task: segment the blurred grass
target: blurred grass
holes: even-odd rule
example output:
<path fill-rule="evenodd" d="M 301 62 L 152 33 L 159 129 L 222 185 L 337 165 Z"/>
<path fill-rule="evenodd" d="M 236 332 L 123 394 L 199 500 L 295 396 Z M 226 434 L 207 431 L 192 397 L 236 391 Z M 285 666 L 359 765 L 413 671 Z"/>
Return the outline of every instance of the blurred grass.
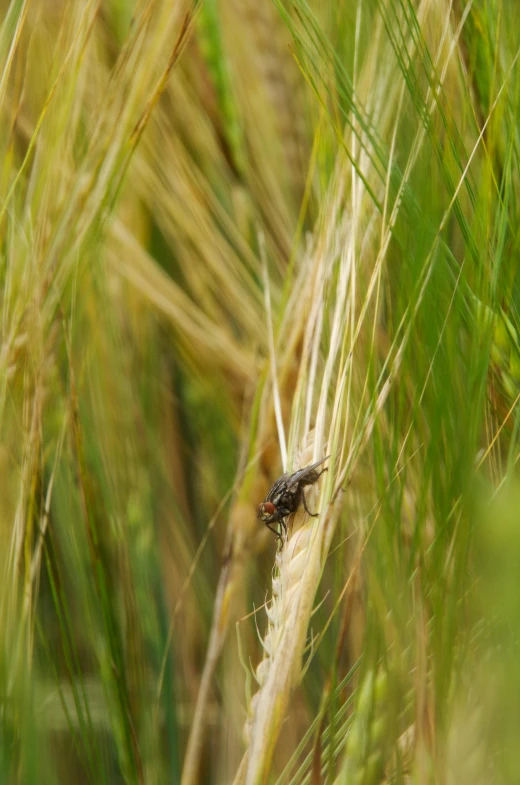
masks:
<path fill-rule="evenodd" d="M 343 783 L 518 783 L 519 681 L 518 639 L 520 342 L 518 253 L 519 118 L 518 23 L 514 0 L 290 2 L 103 0 L 2 0 L 0 26 L 0 231 L 1 235 L 0 466 L 0 781 L 8 783 Z M 255 517 L 255 508 L 281 471 L 280 426 L 287 436 L 289 469 L 308 444 L 333 456 L 321 486 L 321 517 L 310 527 L 310 547 L 321 538 L 315 569 L 287 579 L 270 535 Z M 301 626 L 276 660 L 276 634 L 286 635 L 294 607 Z M 280 661 L 291 665 L 291 678 L 270 692 Z M 242 738 L 246 716 L 254 737 Z M 293 599 L 283 606 L 285 581 Z"/>

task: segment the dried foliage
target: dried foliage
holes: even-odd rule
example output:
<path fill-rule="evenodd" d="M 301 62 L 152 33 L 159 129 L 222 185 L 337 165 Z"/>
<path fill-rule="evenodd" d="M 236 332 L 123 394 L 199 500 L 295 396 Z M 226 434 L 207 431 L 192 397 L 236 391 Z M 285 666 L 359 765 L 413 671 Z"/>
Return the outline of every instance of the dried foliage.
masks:
<path fill-rule="evenodd" d="M 520 66 L 516 7 L 512 0 L 376 0 L 345 2 L 199 0 L 1 0 L 0 37 L 0 571 L 0 781 L 8 783 L 200 783 L 376 785 L 380 783 L 518 783 L 520 775 L 517 750 L 520 671 L 518 652 L 520 346 L 518 236 Z M 305 490 L 307 503 L 289 517 L 279 545 L 255 513 L 275 479 L 328 456 L 327 471 Z"/>

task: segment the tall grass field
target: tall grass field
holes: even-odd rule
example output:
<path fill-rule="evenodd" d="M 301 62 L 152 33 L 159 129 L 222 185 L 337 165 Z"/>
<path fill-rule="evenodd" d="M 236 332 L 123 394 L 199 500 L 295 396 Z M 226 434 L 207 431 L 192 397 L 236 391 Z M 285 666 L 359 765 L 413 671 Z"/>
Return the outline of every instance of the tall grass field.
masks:
<path fill-rule="evenodd" d="M 520 5 L 509 0 L 0 0 L 0 785 L 519 785 L 520 767 Z M 322 460 L 294 511 L 267 527 L 257 511 L 283 509 L 270 490 L 279 477 L 286 493 L 292 474 Z"/>

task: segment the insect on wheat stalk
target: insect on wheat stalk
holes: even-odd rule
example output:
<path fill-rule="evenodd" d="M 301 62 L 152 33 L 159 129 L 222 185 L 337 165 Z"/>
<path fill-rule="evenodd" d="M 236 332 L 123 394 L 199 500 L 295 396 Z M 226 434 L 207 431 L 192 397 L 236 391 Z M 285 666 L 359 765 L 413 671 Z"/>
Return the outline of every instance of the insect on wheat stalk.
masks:
<path fill-rule="evenodd" d="M 297 511 L 302 503 L 306 512 L 312 517 L 317 517 L 318 513 L 312 513 L 307 506 L 304 488 L 314 484 L 327 469 L 326 467 L 318 471 L 318 467 L 322 465 L 330 456 L 326 457 L 293 473 L 284 473 L 272 486 L 263 502 L 258 507 L 257 517 L 264 521 L 267 527 L 276 534 L 279 540 L 282 533 L 273 528 L 273 524 L 279 523 L 283 532 L 287 533 L 286 518 Z"/>

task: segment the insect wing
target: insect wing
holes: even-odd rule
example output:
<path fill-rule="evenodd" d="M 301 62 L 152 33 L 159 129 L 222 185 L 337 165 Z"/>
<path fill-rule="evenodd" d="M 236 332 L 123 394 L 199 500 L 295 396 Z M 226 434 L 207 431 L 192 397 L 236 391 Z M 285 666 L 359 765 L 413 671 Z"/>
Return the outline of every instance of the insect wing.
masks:
<path fill-rule="evenodd" d="M 316 469 L 327 460 L 331 456 L 326 456 L 326 457 L 314 463 L 295 472 L 287 478 L 286 477 L 287 490 L 291 491 L 296 487 L 300 485 L 307 485 L 315 483 L 318 477 L 312 477 L 312 476 Z"/>

